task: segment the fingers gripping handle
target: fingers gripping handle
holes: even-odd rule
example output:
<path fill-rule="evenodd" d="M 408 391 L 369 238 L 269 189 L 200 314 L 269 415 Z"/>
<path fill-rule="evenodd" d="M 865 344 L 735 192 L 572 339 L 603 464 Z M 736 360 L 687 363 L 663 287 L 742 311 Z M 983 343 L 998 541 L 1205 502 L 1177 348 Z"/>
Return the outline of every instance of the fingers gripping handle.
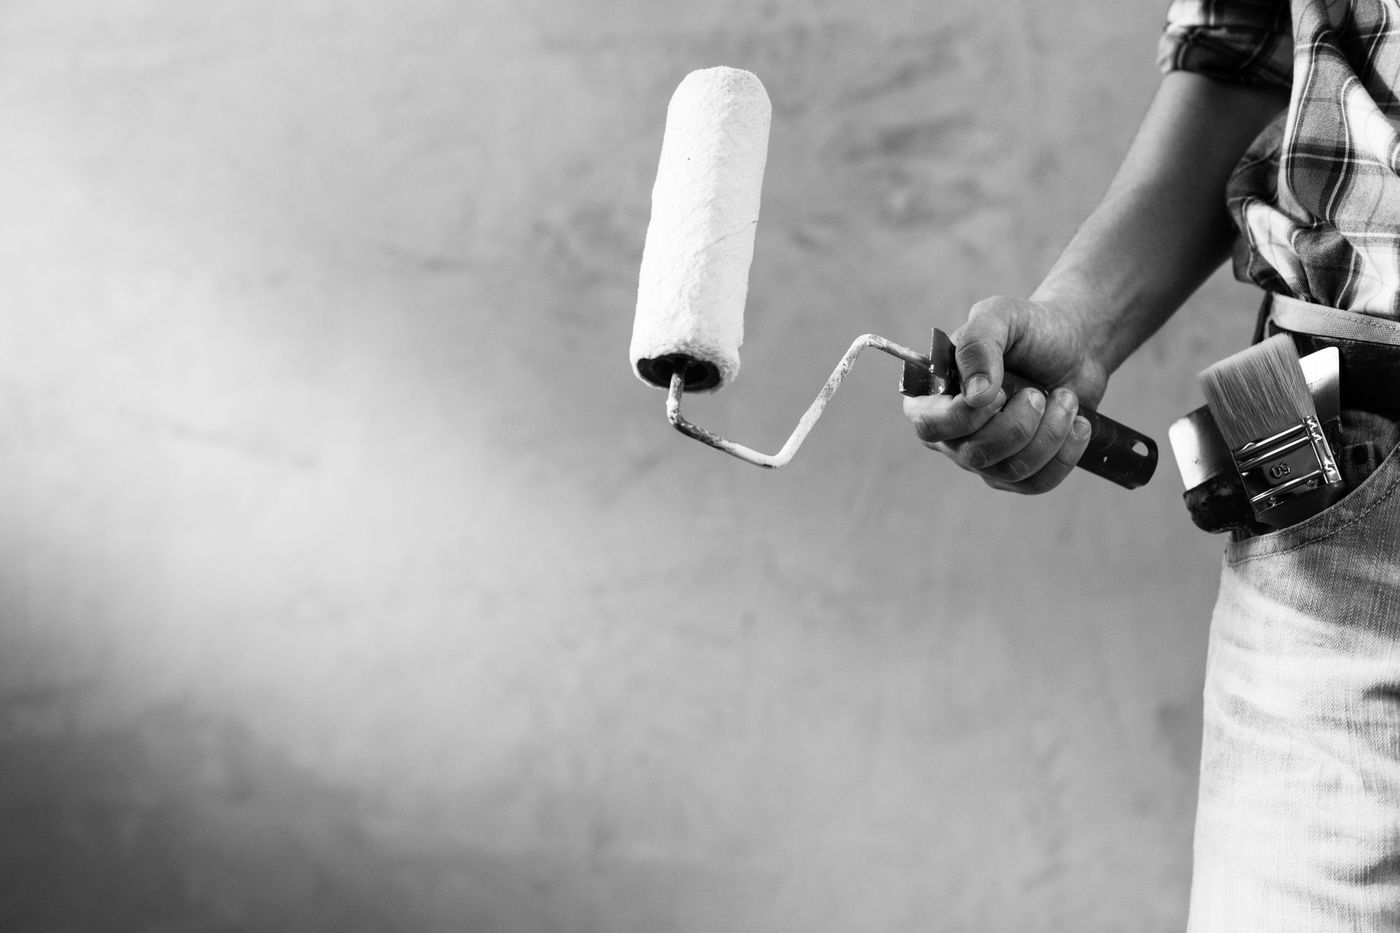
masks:
<path fill-rule="evenodd" d="M 1155 471 L 1158 455 L 1156 444 L 1151 438 L 1082 405 L 1078 413 L 1089 422 L 1091 432 L 1089 442 L 1076 466 L 1128 489 L 1136 488 L 1148 482 Z M 1024 388 L 1033 387 L 1044 392 L 1044 388 L 1009 371 L 1003 378 L 1003 387 L 1009 397 Z"/>
<path fill-rule="evenodd" d="M 1091 429 L 1090 440 L 1077 466 L 1129 489 L 1136 488 L 1148 482 L 1154 473 L 1158 459 L 1158 449 L 1153 439 L 1081 405 L 1079 414 L 1087 420 Z M 956 394 L 960 387 L 952 342 L 942 330 L 934 329 L 927 370 L 906 361 L 901 391 L 908 396 L 921 396 L 933 394 Z M 1009 398 L 1022 389 L 1031 387 L 1044 391 L 1044 387 L 1011 372 L 1004 372 L 1003 388 Z"/>

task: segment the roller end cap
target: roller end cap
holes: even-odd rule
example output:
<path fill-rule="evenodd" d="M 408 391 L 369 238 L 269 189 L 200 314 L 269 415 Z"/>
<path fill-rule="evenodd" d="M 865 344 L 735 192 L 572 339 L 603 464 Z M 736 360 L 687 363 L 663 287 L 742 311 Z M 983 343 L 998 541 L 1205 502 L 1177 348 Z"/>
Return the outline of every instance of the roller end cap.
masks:
<path fill-rule="evenodd" d="M 695 392 L 711 390 L 720 386 L 722 377 L 719 367 L 711 362 L 697 359 L 681 354 L 667 354 L 654 358 L 641 358 L 636 361 L 636 373 L 645 381 L 659 388 L 669 389 L 673 373 L 678 371 L 683 373 L 684 382 L 683 387 L 686 392 Z"/>

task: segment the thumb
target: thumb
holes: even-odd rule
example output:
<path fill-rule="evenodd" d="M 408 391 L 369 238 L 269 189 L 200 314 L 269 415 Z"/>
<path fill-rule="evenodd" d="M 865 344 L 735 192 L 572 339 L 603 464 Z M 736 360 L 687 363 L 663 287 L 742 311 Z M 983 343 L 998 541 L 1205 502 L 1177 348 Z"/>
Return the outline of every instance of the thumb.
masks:
<path fill-rule="evenodd" d="M 964 401 L 973 408 L 984 407 L 995 398 L 1003 380 L 1003 357 L 1006 350 L 1022 333 L 1027 310 L 1020 300 L 1004 297 L 994 297 L 979 302 L 973 306 L 966 322 L 949 337 L 956 346 L 955 359 L 960 376 Z"/>

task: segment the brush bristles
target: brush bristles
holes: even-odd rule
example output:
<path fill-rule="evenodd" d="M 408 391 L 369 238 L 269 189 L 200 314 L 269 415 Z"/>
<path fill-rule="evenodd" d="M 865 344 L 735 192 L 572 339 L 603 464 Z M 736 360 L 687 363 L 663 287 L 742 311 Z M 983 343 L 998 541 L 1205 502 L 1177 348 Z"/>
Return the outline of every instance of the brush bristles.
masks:
<path fill-rule="evenodd" d="M 1290 337 L 1280 334 L 1253 346 L 1213 365 L 1199 375 L 1199 380 L 1208 404 L 1222 435 L 1232 450 L 1297 425 L 1306 417 L 1316 417 L 1315 406 L 1304 378 L 1296 349 Z"/>

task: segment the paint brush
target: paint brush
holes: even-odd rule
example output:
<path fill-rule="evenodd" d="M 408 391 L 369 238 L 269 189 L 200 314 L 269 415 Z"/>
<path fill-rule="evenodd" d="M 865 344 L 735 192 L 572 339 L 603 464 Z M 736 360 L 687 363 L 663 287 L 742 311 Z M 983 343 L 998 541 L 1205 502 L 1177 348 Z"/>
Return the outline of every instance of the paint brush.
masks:
<path fill-rule="evenodd" d="M 1257 521 L 1279 529 L 1311 516 L 1339 498 L 1344 490 L 1341 474 L 1324 432 L 1292 339 L 1283 333 L 1250 347 L 1206 369 L 1199 378 L 1209 409 L 1232 456 Z"/>

